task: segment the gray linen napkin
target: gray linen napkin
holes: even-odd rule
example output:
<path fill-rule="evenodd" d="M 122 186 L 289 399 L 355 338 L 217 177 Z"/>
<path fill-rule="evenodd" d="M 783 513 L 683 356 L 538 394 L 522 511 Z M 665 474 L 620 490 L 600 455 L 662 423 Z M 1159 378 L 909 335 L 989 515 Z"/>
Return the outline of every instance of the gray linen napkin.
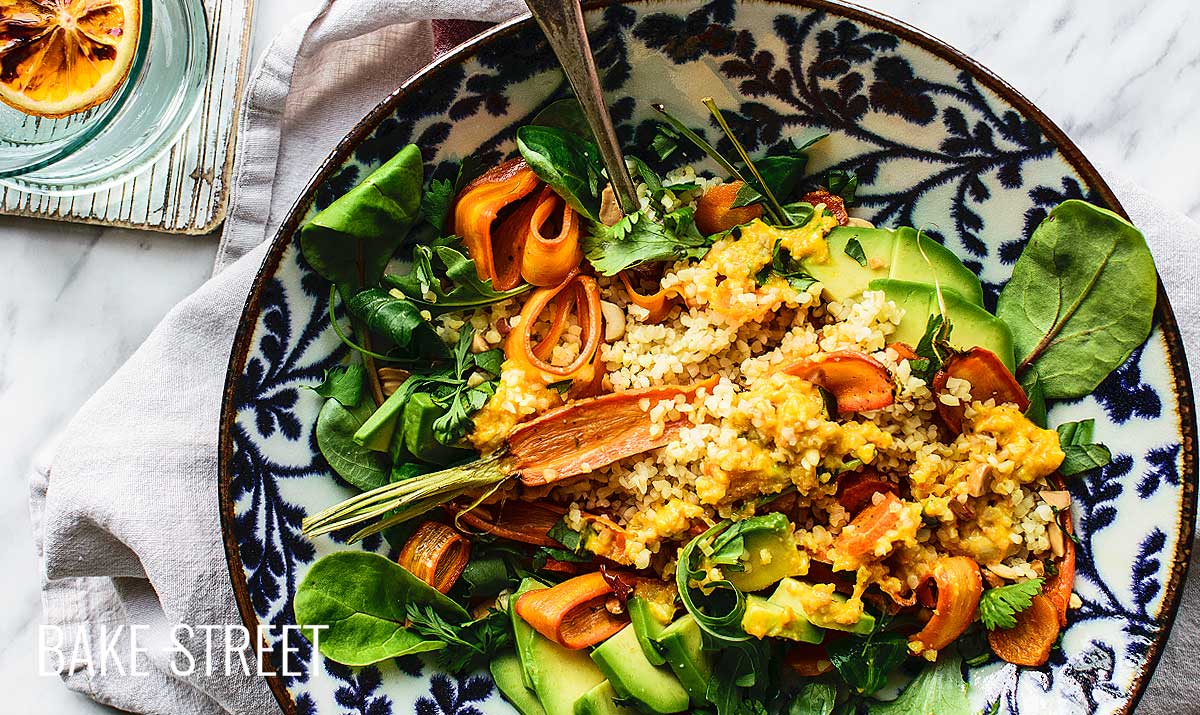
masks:
<path fill-rule="evenodd" d="M 221 543 L 216 490 L 216 443 L 221 394 L 228 353 L 248 288 L 265 252 L 265 242 L 335 142 L 376 103 L 432 56 L 434 39 L 426 18 L 504 19 L 520 10 L 517 0 L 446 0 L 425 4 L 377 0 L 330 0 L 311 17 L 301 18 L 270 47 L 251 82 L 240 131 L 234 195 L 213 278 L 169 313 L 139 350 L 80 411 L 59 442 L 39 459 L 31 480 L 35 540 L 45 563 L 44 604 L 47 624 L 63 627 L 69 644 L 80 630 L 96 643 L 99 625 L 144 624 L 143 645 L 165 643 L 172 624 L 239 624 Z M 158 715 L 263 715 L 277 710 L 262 680 L 225 676 L 219 660 L 212 676 L 175 677 L 161 656 L 151 655 L 140 665 L 151 675 L 135 677 L 114 673 L 92 677 L 80 666 L 60 673 L 69 687 L 127 711 Z M 1162 207 L 1135 187 L 1116 182 L 1117 192 L 1149 237 L 1193 356 L 1200 356 L 1200 307 L 1193 247 L 1200 238 L 1200 226 Z M 1140 712 L 1172 714 L 1197 711 L 1190 693 L 1200 650 L 1192 637 L 1200 609 L 1200 586 L 1190 588 L 1175 637 Z"/>

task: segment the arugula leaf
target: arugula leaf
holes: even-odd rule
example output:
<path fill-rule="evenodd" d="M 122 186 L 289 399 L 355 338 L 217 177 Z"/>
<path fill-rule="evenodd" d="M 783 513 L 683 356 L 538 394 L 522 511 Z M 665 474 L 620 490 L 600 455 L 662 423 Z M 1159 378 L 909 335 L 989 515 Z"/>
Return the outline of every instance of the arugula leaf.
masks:
<path fill-rule="evenodd" d="M 553 127 L 526 125 L 517 129 L 517 147 L 522 156 L 539 178 L 547 184 L 575 210 L 593 221 L 598 221 L 601 166 L 598 148 L 593 142 L 569 131 Z"/>
<path fill-rule="evenodd" d="M 885 684 L 889 674 L 906 659 L 909 653 L 907 639 L 899 633 L 887 632 L 877 628 L 875 632 L 867 635 L 851 635 L 836 641 L 827 642 L 826 647 L 831 661 L 842 677 L 855 691 L 868 695 L 877 691 Z"/>
<path fill-rule="evenodd" d="M 984 592 L 979 603 L 979 615 L 984 626 L 989 630 L 1013 628 L 1016 624 L 1014 615 L 1030 607 L 1034 596 L 1040 593 L 1044 582 L 1040 577 L 1027 581 L 989 589 Z"/>
<path fill-rule="evenodd" d="M 961 659 L 955 655 L 944 655 L 936 663 L 930 664 L 908 685 L 897 699 L 887 702 L 873 702 L 870 706 L 870 715 L 914 715 L 918 714 L 955 715 L 972 715 L 974 711 L 969 704 L 967 696 L 968 686 L 961 674 Z"/>
<path fill-rule="evenodd" d="M 309 387 L 321 397 L 337 400 L 343 407 L 352 408 L 359 404 L 363 394 L 363 380 L 365 375 L 363 365 L 355 363 L 326 370 L 322 383 L 314 387 Z"/>
<path fill-rule="evenodd" d="M 845 245 L 844 250 L 845 254 L 852 258 L 861 266 L 865 267 L 867 264 L 867 260 L 864 249 L 857 238 L 850 238 Z"/>
<path fill-rule="evenodd" d="M 1038 370 L 1047 399 L 1068 399 L 1091 394 L 1103 379 L 1123 363 L 1149 337 L 1157 296 L 1157 282 L 1154 262 L 1142 233 L 1115 213 L 1079 200 L 1068 200 L 1055 208 L 1033 233 L 1000 296 L 996 313 L 1011 329 L 1019 362 L 1018 375 L 1032 367 Z"/>
<path fill-rule="evenodd" d="M 932 384 L 934 377 L 942 368 L 945 362 L 953 353 L 948 341 L 952 330 L 952 324 L 940 314 L 934 314 L 929 317 L 925 333 L 913 351 L 919 356 L 919 360 L 909 361 L 913 374 L 923 380 L 928 384 Z"/>
<path fill-rule="evenodd" d="M 388 287 L 399 291 L 420 309 L 428 310 L 433 315 L 476 308 L 499 302 L 523 293 L 531 289 L 528 284 L 506 291 L 495 291 L 491 280 L 481 280 L 476 269 L 475 262 L 458 249 L 447 245 L 432 247 L 422 245 L 414 247 L 412 267 L 409 273 L 401 275 L 385 275 L 382 282 Z M 438 272 L 434 267 L 434 257 L 443 269 Z M 446 289 L 443 283 L 449 283 L 450 288 Z M 438 275 L 444 273 L 444 279 Z"/>
<path fill-rule="evenodd" d="M 1102 444 L 1092 442 L 1095 420 L 1090 418 L 1082 421 L 1065 423 L 1057 427 L 1061 446 L 1064 452 L 1064 460 L 1058 471 L 1064 476 L 1073 476 L 1080 473 L 1105 466 L 1111 462 L 1112 456 L 1108 447 Z"/>
<path fill-rule="evenodd" d="M 824 182 L 829 192 L 842 198 L 846 208 L 854 203 L 858 186 L 858 179 L 854 171 L 836 169 L 826 173 Z"/>
<path fill-rule="evenodd" d="M 609 227 L 596 222 L 582 242 L 584 253 L 597 272 L 607 276 L 615 275 L 621 271 L 650 261 L 695 259 L 704 256 L 714 239 L 703 236 L 696 227 L 694 221 L 694 209 L 685 207 L 663 216 L 661 223 L 655 221 L 642 211 L 626 215 L 615 226 Z"/>
<path fill-rule="evenodd" d="M 430 640 L 439 641 L 446 645 L 436 653 L 439 667 L 456 676 L 480 669 L 485 666 L 498 654 L 512 645 L 512 631 L 507 614 L 494 609 L 482 618 L 459 625 L 452 624 L 430 606 L 411 602 L 406 605 L 410 632 Z"/>
<path fill-rule="evenodd" d="M 419 148 L 410 144 L 352 189 L 305 223 L 300 232 L 300 249 L 305 260 L 317 273 L 337 286 L 344 296 L 377 283 L 396 250 L 402 243 L 418 217 L 423 183 L 423 169 Z"/>
<path fill-rule="evenodd" d="M 318 448 L 332 470 L 348 483 L 364 492 L 389 483 L 387 465 L 383 455 L 360 444 L 353 439 L 355 434 L 376 410 L 373 402 L 365 397 L 361 381 L 366 373 L 360 368 L 357 372 L 360 380 L 359 399 L 347 406 L 334 396 L 327 400 L 318 414 L 314 431 Z M 348 396 L 349 388 L 343 385 L 338 388 L 344 398 Z"/>

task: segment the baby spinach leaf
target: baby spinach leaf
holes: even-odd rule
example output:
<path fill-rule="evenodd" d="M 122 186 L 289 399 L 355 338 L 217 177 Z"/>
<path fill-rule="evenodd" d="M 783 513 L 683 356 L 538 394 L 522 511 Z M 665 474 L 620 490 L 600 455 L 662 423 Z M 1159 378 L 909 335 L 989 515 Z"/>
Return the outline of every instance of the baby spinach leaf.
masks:
<path fill-rule="evenodd" d="M 572 96 L 551 102 L 534 116 L 529 124 L 560 129 L 590 140 L 593 136 L 589 125 L 576 98 Z"/>
<path fill-rule="evenodd" d="M 1029 406 L 1024 415 L 1039 427 L 1045 428 L 1047 424 L 1047 408 L 1044 391 L 1036 369 L 1029 369 L 1022 375 L 1020 383 L 1029 401 Z"/>
<path fill-rule="evenodd" d="M 344 296 L 364 287 L 376 284 L 396 250 L 403 242 L 419 213 L 422 195 L 423 171 L 420 150 L 414 145 L 408 145 L 358 185 L 339 198 L 305 224 L 300 230 L 300 248 L 305 261 L 320 275 L 338 286 Z"/>
<path fill-rule="evenodd" d="M 363 393 L 363 387 L 364 371 L 362 365 L 355 363 L 326 370 L 322 384 L 309 388 L 324 398 L 337 400 L 343 407 L 352 408 L 360 403 Z"/>
<path fill-rule="evenodd" d="M 1111 462 L 1111 453 L 1107 446 L 1092 442 L 1094 431 L 1094 418 L 1075 422 L 1065 423 L 1056 427 L 1064 454 L 1064 459 L 1058 470 L 1063 476 L 1073 476 L 1080 473 L 1105 466 Z"/>
<path fill-rule="evenodd" d="M 360 292 L 351 297 L 347 304 L 350 313 L 364 322 L 371 331 L 384 336 L 399 346 L 406 347 L 412 342 L 414 332 L 427 324 L 420 314 L 420 310 L 409 300 L 397 298 L 381 288 L 371 288 Z"/>
<path fill-rule="evenodd" d="M 353 439 L 354 435 L 370 417 L 374 410 L 369 400 L 361 399 L 355 406 L 347 408 L 336 399 L 327 399 L 319 413 L 315 428 L 317 447 L 335 473 L 351 485 L 363 491 L 368 491 L 389 483 L 386 459 L 383 455 L 360 444 Z"/>
<path fill-rule="evenodd" d="M 702 257 L 714 240 L 703 236 L 695 226 L 693 208 L 685 207 L 664 216 L 660 224 L 642 212 L 626 215 L 612 228 L 596 222 L 582 243 L 585 255 L 596 270 L 604 275 L 612 276 L 628 268 L 652 261 L 692 259 Z"/>
<path fill-rule="evenodd" d="M 517 129 L 517 145 L 521 155 L 541 180 L 545 182 L 576 211 L 594 221 L 598 220 L 601 166 L 598 150 L 594 143 L 569 131 L 552 127 L 528 125 Z"/>
<path fill-rule="evenodd" d="M 446 245 L 432 247 L 420 245 L 414 247 L 411 272 L 401 275 L 387 275 L 382 279 L 385 285 L 400 291 L 416 306 L 435 315 L 485 306 L 522 294 L 532 288 L 528 284 L 506 291 L 495 291 L 491 280 L 480 280 L 474 261 L 456 248 Z M 435 269 L 435 259 L 439 267 Z"/>
<path fill-rule="evenodd" d="M 838 690 L 834 685 L 826 682 L 809 680 L 802 685 L 788 710 L 788 715 L 830 715 L 836 705 Z"/>
<path fill-rule="evenodd" d="M 766 156 L 754 160 L 754 164 L 766 185 L 781 202 L 785 202 L 796 192 L 804 176 L 808 161 L 807 149 L 828 135 L 820 134 L 800 144 L 790 140 L 783 142 L 769 150 Z"/>
<path fill-rule="evenodd" d="M 1157 293 L 1156 271 L 1143 234 L 1115 213 L 1079 200 L 1069 200 L 1057 206 L 1035 230 L 998 302 L 997 314 L 1012 330 L 1020 372 L 1036 367 L 1047 399 L 1069 399 L 1090 394 L 1108 374 L 1125 362 L 1150 333 Z"/>
<path fill-rule="evenodd" d="M 325 556 L 311 567 L 297 590 L 294 600 L 295 620 L 300 627 L 327 626 L 318 636 L 319 650 L 327 658 L 347 666 L 367 666 L 390 658 L 442 649 L 446 644 L 406 628 L 411 606 L 427 606 L 444 617 L 464 622 L 471 618 L 465 610 L 397 564 L 380 555 L 358 551 L 342 551 Z"/>
<path fill-rule="evenodd" d="M 961 674 L 961 660 L 958 656 L 944 652 L 938 661 L 927 666 L 905 689 L 896 700 L 885 702 L 872 702 L 869 709 L 870 715 L 911 715 L 917 713 L 935 713 L 939 715 L 972 715 L 973 711 L 967 699 L 968 686 Z"/>

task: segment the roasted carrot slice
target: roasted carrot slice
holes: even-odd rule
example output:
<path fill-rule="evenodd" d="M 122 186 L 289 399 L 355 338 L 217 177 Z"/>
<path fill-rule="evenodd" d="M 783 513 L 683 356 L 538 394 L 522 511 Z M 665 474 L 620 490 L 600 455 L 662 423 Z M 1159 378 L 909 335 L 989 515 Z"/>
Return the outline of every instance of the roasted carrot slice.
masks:
<path fill-rule="evenodd" d="M 592 572 L 569 579 L 551 588 L 527 591 L 517 599 L 515 606 L 518 615 L 540 634 L 568 649 L 580 649 L 600 643 L 625 627 L 629 620 L 611 613 L 605 606 L 614 589 L 601 572 Z"/>
<path fill-rule="evenodd" d="M 1043 585 L 1043 592 L 1054 604 L 1058 613 L 1060 627 L 1065 628 L 1067 624 L 1067 615 L 1072 594 L 1076 568 L 1076 552 L 1073 536 L 1074 532 L 1069 505 L 1059 510 L 1058 517 L 1060 526 L 1064 533 L 1063 546 L 1063 555 L 1055 560 L 1056 573 L 1046 579 Z M 1065 484 L 1061 476 L 1055 475 L 1051 478 L 1060 491 L 1065 491 Z"/>
<path fill-rule="evenodd" d="M 825 189 L 819 189 L 805 194 L 802 198 L 802 200 L 815 206 L 822 203 L 838 221 L 841 226 L 848 225 L 849 220 L 849 216 L 843 199 Z"/>
<path fill-rule="evenodd" d="M 839 477 L 837 499 L 840 505 L 851 514 L 856 514 L 872 503 L 873 496 L 877 493 L 885 493 L 898 494 L 898 486 L 872 471 L 863 471 L 844 474 Z"/>
<path fill-rule="evenodd" d="M 517 158 L 503 163 L 486 172 L 466 186 L 457 199 L 453 210 L 455 231 L 462 238 L 470 256 L 475 262 L 478 275 L 482 280 L 494 280 L 496 276 L 495 259 L 493 251 L 492 227 L 503 208 L 529 195 L 537 186 L 540 180 L 522 159 Z"/>
<path fill-rule="evenodd" d="M 1045 665 L 1061 630 L 1058 611 L 1053 601 L 1047 596 L 1039 594 L 1033 597 L 1030 607 L 1014 615 L 1017 623 L 1013 628 L 992 630 L 988 634 L 988 641 L 996 655 L 1007 662 L 1022 666 L 1035 667 Z"/>
<path fill-rule="evenodd" d="M 891 376 L 886 367 L 870 356 L 852 351 L 837 351 L 804 360 L 782 368 L 782 372 L 799 377 L 832 393 L 836 399 L 839 412 L 844 414 L 879 409 L 892 404 L 894 400 L 894 386 Z"/>
<path fill-rule="evenodd" d="M 950 644 L 962 634 L 974 619 L 982 593 L 982 580 L 978 564 L 968 556 L 942 557 L 934 564 L 931 575 L 937 587 L 936 604 L 933 617 L 928 621 L 922 630 L 910 637 L 910 646 L 917 654 L 926 650 L 940 650 Z"/>
<path fill-rule="evenodd" d="M 760 204 L 734 208 L 732 206 L 740 189 L 745 185 L 743 181 L 731 181 L 711 188 L 697 201 L 694 219 L 696 226 L 704 235 L 709 236 L 719 233 L 761 217 L 764 210 Z"/>
<path fill-rule="evenodd" d="M 856 563 L 863 561 L 870 561 L 876 547 L 886 534 L 898 526 L 902 509 L 902 502 L 896 494 L 888 492 L 883 495 L 881 500 L 868 506 L 857 515 L 834 542 L 834 547 L 839 557 L 838 561 L 848 561 Z"/>
<path fill-rule="evenodd" d="M 662 386 L 611 394 L 579 400 L 550 411 L 517 427 L 508 437 L 508 452 L 523 483 L 529 486 L 543 485 L 596 470 L 624 458 L 666 445 L 688 421 L 683 418 L 667 422 L 656 428 L 648 410 L 662 400 L 671 400 L 681 396 L 690 400 L 701 388 L 712 389 L 713 380 L 687 386 Z"/>
<path fill-rule="evenodd" d="M 632 286 L 625 271 L 618 274 L 625 288 L 630 301 L 636 305 L 645 309 L 650 313 L 645 322 L 652 324 L 656 324 L 662 321 L 669 313 L 674 303 L 669 299 L 667 290 L 661 289 L 655 293 L 647 296 L 637 292 Z"/>
<path fill-rule="evenodd" d="M 972 400 L 977 402 L 992 399 L 998 404 L 1013 403 L 1022 411 L 1028 410 L 1029 402 L 1021 386 L 996 355 L 986 349 L 975 347 L 963 353 L 951 357 L 935 377 L 933 390 L 936 395 L 946 394 L 946 381 L 952 377 L 970 382 Z M 955 433 L 960 433 L 965 405 L 946 405 L 939 399 L 937 403 L 938 412 L 946 426 Z"/>
<path fill-rule="evenodd" d="M 511 541 L 545 547 L 557 547 L 562 546 L 547 535 L 567 511 L 561 506 L 540 502 L 506 501 L 495 505 L 482 505 L 468 511 L 455 504 L 446 505 L 449 512 L 456 514 L 456 520 L 469 527 Z"/>
<path fill-rule="evenodd" d="M 470 554 L 470 542 L 451 527 L 434 521 L 423 522 L 405 544 L 398 557 L 398 563 L 419 578 L 442 593 L 448 593 L 467 565 Z"/>

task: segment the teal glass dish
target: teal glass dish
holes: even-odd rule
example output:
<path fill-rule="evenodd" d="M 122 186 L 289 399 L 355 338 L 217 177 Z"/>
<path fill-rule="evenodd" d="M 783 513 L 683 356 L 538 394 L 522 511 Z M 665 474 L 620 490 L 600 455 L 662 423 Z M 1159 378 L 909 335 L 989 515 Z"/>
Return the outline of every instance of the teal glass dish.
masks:
<path fill-rule="evenodd" d="M 198 112 L 205 85 L 210 51 L 205 8 L 202 0 L 142 0 L 141 27 L 137 50 L 127 78 L 110 99 L 84 112 L 55 119 L 32 116 L 0 103 L 0 185 L 29 193 L 63 196 L 97 191 L 125 181 L 144 170 L 173 146 Z"/>

